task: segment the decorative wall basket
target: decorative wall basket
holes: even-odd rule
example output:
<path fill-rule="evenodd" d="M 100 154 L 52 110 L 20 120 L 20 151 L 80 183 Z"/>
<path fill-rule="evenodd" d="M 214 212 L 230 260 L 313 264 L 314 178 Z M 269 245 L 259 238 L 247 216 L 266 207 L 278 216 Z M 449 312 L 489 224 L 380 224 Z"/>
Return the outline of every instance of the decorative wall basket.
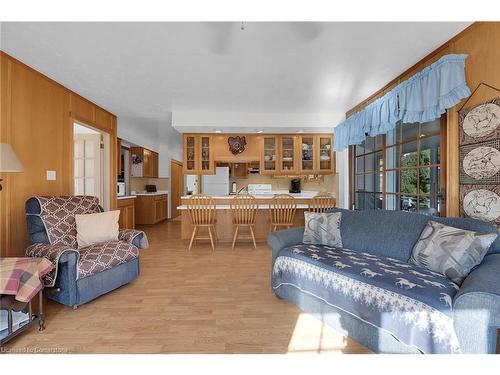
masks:
<path fill-rule="evenodd" d="M 237 155 L 241 153 L 245 150 L 246 142 L 245 136 L 236 136 L 234 137 L 229 137 L 228 139 L 229 149 L 232 153 L 233 155 Z"/>
<path fill-rule="evenodd" d="M 460 109 L 459 114 L 460 138 L 460 213 L 462 217 L 469 217 L 479 219 L 500 226 L 500 98 L 495 99 L 470 108 Z"/>

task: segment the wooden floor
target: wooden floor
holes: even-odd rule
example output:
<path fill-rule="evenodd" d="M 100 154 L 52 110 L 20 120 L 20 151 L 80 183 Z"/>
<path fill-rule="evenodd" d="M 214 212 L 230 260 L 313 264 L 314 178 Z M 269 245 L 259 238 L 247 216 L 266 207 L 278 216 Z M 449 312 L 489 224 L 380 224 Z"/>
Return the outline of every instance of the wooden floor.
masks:
<path fill-rule="evenodd" d="M 238 244 L 233 252 L 230 245 L 219 245 L 213 254 L 208 244 L 201 242 L 188 253 L 186 243 L 180 240 L 180 222 L 172 221 L 142 228 L 148 233 L 151 247 L 141 253 L 141 275 L 135 281 L 74 310 L 51 301 L 47 302 L 46 331 L 40 334 L 35 328 L 12 341 L 4 350 L 10 352 L 93 353 L 312 353 L 368 353 L 367 349 L 327 327 L 290 304 L 276 298 L 270 289 L 270 251 L 265 243 L 259 243 L 257 250 L 246 244 Z"/>

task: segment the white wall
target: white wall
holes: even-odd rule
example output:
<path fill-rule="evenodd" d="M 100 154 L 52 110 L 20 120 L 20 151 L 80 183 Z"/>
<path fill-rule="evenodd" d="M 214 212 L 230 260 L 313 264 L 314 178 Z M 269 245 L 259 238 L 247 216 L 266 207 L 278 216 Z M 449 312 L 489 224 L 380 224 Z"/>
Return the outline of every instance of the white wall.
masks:
<path fill-rule="evenodd" d="M 165 119 L 160 122 L 146 119 L 130 118 L 118 118 L 118 137 L 132 143 L 152 150 L 158 152 L 160 157 L 159 162 L 159 178 L 170 178 L 170 159 L 182 160 L 182 135 L 172 127 L 171 121 L 172 119 L 171 114 Z"/>
<path fill-rule="evenodd" d="M 118 137 L 133 144 L 147 148 L 159 153 L 159 178 L 170 178 L 170 163 L 171 159 L 182 160 L 182 135 L 172 127 L 172 118 L 171 113 L 165 120 L 159 121 L 135 118 L 118 118 Z M 169 193 L 169 218 L 171 212 L 170 197 Z M 170 180 L 167 187 L 170 193 Z"/>

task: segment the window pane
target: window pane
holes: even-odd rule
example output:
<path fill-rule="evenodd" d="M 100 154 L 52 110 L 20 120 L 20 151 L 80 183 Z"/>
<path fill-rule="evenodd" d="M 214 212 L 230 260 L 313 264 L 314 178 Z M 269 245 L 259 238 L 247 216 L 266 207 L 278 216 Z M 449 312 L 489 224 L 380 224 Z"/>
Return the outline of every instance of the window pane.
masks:
<path fill-rule="evenodd" d="M 365 195 L 364 193 L 356 193 L 356 202 L 355 200 L 356 209 L 362 210 L 365 209 L 364 201 Z"/>
<path fill-rule="evenodd" d="M 383 156 L 382 151 L 381 151 L 374 153 L 375 170 L 378 171 L 382 171 L 383 169 Z"/>
<path fill-rule="evenodd" d="M 440 167 L 426 167 L 424 168 L 420 168 L 419 177 L 419 188 L 421 194 L 437 194 L 440 190 Z"/>
<path fill-rule="evenodd" d="M 383 201 L 382 194 L 375 194 L 375 209 L 383 209 Z"/>
<path fill-rule="evenodd" d="M 385 173 L 386 177 L 386 192 L 395 193 L 399 192 L 399 171 L 390 171 Z"/>
<path fill-rule="evenodd" d="M 374 137 L 367 137 L 365 141 L 365 151 L 366 153 L 374 151 Z"/>
<path fill-rule="evenodd" d="M 386 133 L 386 146 L 388 146 L 396 144 L 397 140 L 397 132 L 396 128 Z"/>
<path fill-rule="evenodd" d="M 75 159 L 74 162 L 74 177 L 76 178 L 80 177 L 84 177 L 84 160 L 82 159 Z"/>
<path fill-rule="evenodd" d="M 399 210 L 399 199 L 397 195 L 393 194 L 387 194 L 385 195 L 386 203 L 386 209 L 389 210 Z"/>
<path fill-rule="evenodd" d="M 405 170 L 401 170 L 400 172 L 401 176 L 401 180 L 400 184 L 401 188 L 401 193 L 406 194 L 414 195 L 417 194 L 417 169 L 409 169 Z"/>
<path fill-rule="evenodd" d="M 365 171 L 368 172 L 374 171 L 374 155 L 373 153 L 371 154 L 365 155 Z"/>
<path fill-rule="evenodd" d="M 416 123 L 403 124 L 399 123 L 397 126 L 398 131 L 398 135 L 400 142 L 412 141 L 417 139 L 417 133 L 418 127 Z"/>
<path fill-rule="evenodd" d="M 374 174 L 375 180 L 375 186 L 374 191 L 377 192 L 382 192 L 383 182 L 383 173 L 381 172 Z"/>
<path fill-rule="evenodd" d="M 435 134 L 440 134 L 440 123 L 441 123 L 440 119 L 438 119 L 433 121 L 421 124 L 420 127 L 420 135 L 421 137 L 430 135 Z"/>
<path fill-rule="evenodd" d="M 363 173 L 364 171 L 364 156 L 359 156 L 361 157 L 356 157 L 356 173 Z"/>
<path fill-rule="evenodd" d="M 363 140 L 362 144 L 358 145 L 355 146 L 355 156 L 362 155 L 365 153 L 365 149 L 364 145 L 365 143 Z"/>
<path fill-rule="evenodd" d="M 84 179 L 82 178 L 75 178 L 74 181 L 74 195 L 84 195 L 85 191 L 84 190 Z"/>
<path fill-rule="evenodd" d="M 374 192 L 374 177 L 375 175 L 370 173 L 365 175 L 365 191 L 370 192 Z"/>
<path fill-rule="evenodd" d="M 356 175 L 356 190 L 359 191 L 363 191 L 364 189 L 364 175 L 362 174 L 360 175 Z"/>
<path fill-rule="evenodd" d="M 365 193 L 365 209 L 374 209 L 375 207 L 375 198 L 374 194 Z"/>
<path fill-rule="evenodd" d="M 402 148 L 400 160 L 400 164 L 401 168 L 406 167 L 412 167 L 417 166 L 417 142 L 409 142 L 411 143 L 404 144 L 401 146 Z"/>
<path fill-rule="evenodd" d="M 95 185 L 94 178 L 85 178 L 85 187 L 84 185 L 86 195 L 93 195 L 95 194 L 94 187 Z"/>
<path fill-rule="evenodd" d="M 379 135 L 375 137 L 375 150 L 377 151 L 382 149 L 383 143 L 383 135 Z"/>
<path fill-rule="evenodd" d="M 420 213 L 432 216 L 439 216 L 439 213 L 437 204 L 437 200 L 435 196 L 420 196 L 419 199 L 419 213 Z"/>
<path fill-rule="evenodd" d="M 440 136 L 436 136 L 428 138 L 422 139 L 420 142 L 420 165 L 440 164 Z"/>
<path fill-rule="evenodd" d="M 408 211 L 416 211 L 417 202 L 417 198 L 416 196 L 408 195 L 402 195 L 400 199 L 401 209 L 401 210 Z"/>
<path fill-rule="evenodd" d="M 399 162 L 398 164 L 399 159 L 398 152 L 398 148 L 401 146 L 394 146 L 396 147 L 391 147 L 386 149 L 386 169 L 394 169 L 399 167 Z"/>

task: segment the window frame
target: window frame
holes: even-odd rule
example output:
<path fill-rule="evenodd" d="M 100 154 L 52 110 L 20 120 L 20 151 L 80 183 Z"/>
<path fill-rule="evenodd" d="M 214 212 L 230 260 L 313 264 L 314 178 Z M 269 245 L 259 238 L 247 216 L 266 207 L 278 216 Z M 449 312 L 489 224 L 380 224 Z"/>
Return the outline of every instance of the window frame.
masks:
<path fill-rule="evenodd" d="M 440 128 L 439 133 L 431 133 L 420 137 L 420 131 L 421 123 L 417 124 L 417 129 L 415 138 L 409 139 L 403 141 L 398 139 L 391 145 L 387 146 L 387 134 L 382 134 L 382 142 L 381 151 L 383 156 L 382 169 L 381 171 L 374 170 L 375 173 L 382 173 L 382 182 L 381 180 L 382 192 L 376 191 L 374 186 L 373 192 L 368 192 L 375 196 L 382 195 L 382 209 L 387 209 L 387 195 L 394 195 L 399 202 L 402 196 L 400 182 L 396 193 L 387 192 L 386 177 L 386 172 L 395 171 L 399 177 L 399 182 L 401 178 L 401 170 L 417 170 L 418 173 L 421 168 L 430 168 L 439 166 L 440 170 L 439 183 L 439 190 L 436 195 L 440 202 L 440 216 L 446 216 L 446 187 L 447 153 L 447 117 L 445 112 L 439 120 L 440 122 Z M 411 143 L 412 142 L 417 142 L 417 162 L 416 166 L 408 167 L 402 167 L 399 164 L 400 160 L 397 161 L 397 166 L 393 168 L 387 168 L 387 149 L 397 147 L 401 149 L 402 145 Z M 432 163 L 425 165 L 420 165 L 420 158 L 421 142 L 431 138 L 439 134 L 440 138 L 440 159 L 438 164 Z M 356 208 L 356 170 L 355 165 L 356 161 L 355 146 L 349 146 L 349 206 L 352 210 Z M 416 203 L 417 209 L 416 213 L 420 211 L 419 202 L 419 197 L 424 196 L 430 197 L 433 195 L 420 192 L 420 177 L 417 180 L 417 201 Z M 373 150 L 361 155 L 376 155 L 375 146 Z M 401 152 L 397 152 L 398 160 Z M 376 202 L 373 209 L 377 209 Z M 364 169 L 363 175 L 367 174 Z"/>

